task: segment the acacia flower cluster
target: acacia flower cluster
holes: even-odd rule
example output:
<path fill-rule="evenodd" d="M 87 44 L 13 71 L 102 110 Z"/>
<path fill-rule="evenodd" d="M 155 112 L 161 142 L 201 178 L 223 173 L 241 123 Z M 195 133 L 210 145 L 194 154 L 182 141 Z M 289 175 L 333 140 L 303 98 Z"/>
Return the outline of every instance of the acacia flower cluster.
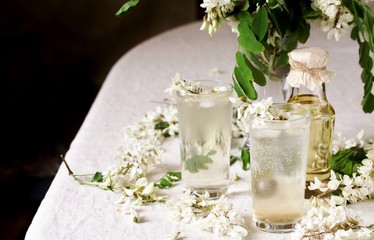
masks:
<path fill-rule="evenodd" d="M 353 147 L 357 147 L 362 148 L 367 152 L 372 149 L 374 149 L 374 136 L 369 136 L 365 134 L 364 130 L 362 130 L 354 137 L 356 138 L 349 138 L 349 139 L 340 132 L 337 132 L 335 138 L 334 137 L 332 148 L 333 154 L 337 153 L 340 150 L 349 149 Z"/>
<path fill-rule="evenodd" d="M 237 4 L 243 2 L 240 0 L 204 0 L 202 4 L 200 5 L 201 7 L 206 9 L 205 12 L 206 14 L 203 19 L 203 23 L 200 29 L 203 30 L 208 30 L 209 34 L 211 35 L 219 29 L 221 25 L 225 20 L 233 11 L 235 8 Z"/>
<path fill-rule="evenodd" d="M 307 187 L 311 190 L 318 190 L 321 194 L 311 199 L 311 208 L 296 227 L 295 235 L 293 234 L 294 239 L 374 239 L 374 225 L 365 227 L 357 213 L 347 207 L 347 204 L 374 198 L 374 150 L 371 139 L 365 136 L 361 131 L 357 136 L 357 141 L 351 139 L 347 140 L 343 135 L 339 134 L 335 143 L 335 149 L 341 150 L 359 146 L 361 147 L 365 146 L 368 150 L 366 155 L 367 159 L 363 159 L 359 168 L 353 173 L 351 177 L 347 175 L 338 175 L 332 170 L 329 182 L 322 182 L 317 179 Z"/>
<path fill-rule="evenodd" d="M 165 137 L 173 136 L 178 134 L 178 128 L 177 111 L 174 106 L 170 105 L 164 108 L 158 107 L 153 111 L 148 112 L 141 120 L 132 125 L 123 128 L 123 144 L 119 148 L 115 160 L 115 164 L 111 167 L 109 171 L 101 172 L 97 172 L 93 175 L 74 175 L 68 167 L 69 172 L 76 180 L 82 184 L 93 186 L 103 189 L 121 193 L 117 203 L 122 204 L 118 210 L 127 214 L 131 214 L 134 222 L 138 222 L 139 218 L 136 212 L 134 205 L 140 205 L 153 202 L 158 202 L 163 201 L 166 197 L 157 195 L 157 191 L 156 184 L 148 181 L 147 176 L 152 167 L 161 162 L 161 157 L 163 152 L 162 141 Z"/>
<path fill-rule="evenodd" d="M 201 227 L 202 230 L 212 232 L 218 236 L 229 236 L 237 239 L 241 239 L 247 235 L 248 233 L 244 227 L 244 218 L 241 217 L 237 211 L 233 209 L 232 205 L 224 195 L 217 200 L 211 198 L 208 192 L 201 194 L 192 191 L 187 188 L 182 196 L 179 200 L 169 200 L 165 205 L 168 210 L 171 218 L 178 221 L 182 221 L 186 223 L 193 223 Z"/>
<path fill-rule="evenodd" d="M 249 119 L 253 118 L 252 125 L 253 123 L 253 127 L 260 127 L 264 124 L 262 120 L 286 120 L 292 118 L 292 115 L 280 109 L 272 107 L 273 104 L 272 97 L 259 101 L 249 102 L 241 102 L 240 106 L 237 107 L 237 119 L 234 123 L 235 134 L 239 135 L 242 133 L 247 133 L 249 130 Z M 241 101 L 242 97 L 237 99 L 232 99 L 233 103 L 237 103 Z"/>
<path fill-rule="evenodd" d="M 370 150 L 367 154 L 367 159 L 362 160 L 362 165 L 357 169 L 357 173 L 353 173 L 352 177 L 345 175 L 337 177 L 334 171 L 331 171 L 331 175 L 330 180 L 326 183 L 319 181 L 316 177 L 314 182 L 312 182 L 308 188 L 311 190 L 319 190 L 323 195 L 327 195 L 332 193 L 336 194 L 339 193 L 339 196 L 344 204 L 347 202 L 352 203 L 369 199 L 374 199 L 374 150 Z"/>
<path fill-rule="evenodd" d="M 172 78 L 172 83 L 170 87 L 165 90 L 165 92 L 169 93 L 171 95 L 176 92 L 178 92 L 181 96 L 188 94 L 186 93 L 199 94 L 202 92 L 201 83 L 196 81 L 187 80 L 183 79 L 181 75 L 178 73 L 176 73 L 175 77 Z"/>
<path fill-rule="evenodd" d="M 334 38 L 337 42 L 343 37 L 344 37 L 348 31 L 350 31 L 352 27 L 353 17 L 352 13 L 344 6 L 340 0 L 328 0 L 330 1 L 322 0 L 312 0 L 312 8 L 317 11 L 320 10 L 322 13 L 320 17 L 317 21 L 318 26 L 325 32 L 329 32 L 327 34 L 328 39 Z"/>
<path fill-rule="evenodd" d="M 155 202 L 164 200 L 164 197 L 156 195 L 156 189 L 153 182 L 148 182 L 147 175 L 153 166 L 160 163 L 163 150 L 161 145 L 164 138 L 178 134 L 177 119 L 177 111 L 172 105 L 165 108 L 157 107 L 155 111 L 151 111 L 146 114 L 143 119 L 134 124 L 123 129 L 123 139 L 124 145 L 120 147 L 115 159 L 116 164 L 111 170 L 107 179 L 110 179 L 111 189 L 120 191 L 123 194 L 117 203 L 129 203 L 124 200 L 129 198 L 135 200 L 134 204 L 140 205 L 144 203 Z"/>
<path fill-rule="evenodd" d="M 304 240 L 321 239 L 325 240 L 340 239 L 373 239 L 374 235 L 373 230 L 369 227 L 365 227 L 361 218 L 358 213 L 349 208 L 345 205 L 340 205 L 342 203 L 339 198 L 332 197 L 331 199 L 321 199 L 313 197 L 311 200 L 311 207 L 302 219 L 300 223 L 296 224 L 295 231 L 292 235 L 291 239 L 298 240 Z"/>
<path fill-rule="evenodd" d="M 110 177 L 109 177 L 112 189 L 121 189 L 135 183 L 139 179 L 146 176 L 150 169 L 156 164 L 160 163 L 163 150 L 161 145 L 164 138 L 169 136 L 173 136 L 178 133 L 176 109 L 173 106 L 169 106 L 165 108 L 158 107 L 153 111 L 148 112 L 143 119 L 123 129 L 123 145 L 119 147 L 117 155 L 115 157 L 115 163 L 110 172 Z"/>
<path fill-rule="evenodd" d="M 122 196 L 118 199 L 116 203 L 122 204 L 118 211 L 128 214 L 131 214 L 134 223 L 139 223 L 139 217 L 137 211 L 136 213 L 135 205 L 141 205 L 149 203 L 158 202 L 162 202 L 167 196 L 159 196 L 156 194 L 157 190 L 155 187 L 154 182 L 148 182 L 148 179 L 145 177 L 143 177 L 138 179 L 135 183 L 129 186 L 123 188 L 123 192 Z"/>
<path fill-rule="evenodd" d="M 273 103 L 272 98 L 273 97 L 269 97 L 269 98 L 261 100 L 262 101 L 257 101 L 250 103 L 245 103 L 241 105 L 238 109 L 238 118 L 241 119 L 247 119 L 251 116 L 255 116 L 262 119 L 268 119 L 270 120 L 274 118 L 274 116 L 271 111 L 271 107 Z"/>
<path fill-rule="evenodd" d="M 176 73 L 175 77 L 172 78 L 172 84 L 164 91 L 172 95 L 176 92 L 182 96 L 183 96 L 189 93 L 192 94 L 201 94 L 216 93 L 220 93 L 228 91 L 227 87 L 223 86 L 217 86 L 210 89 L 203 89 L 202 84 L 200 81 L 186 80 L 178 73 Z"/>

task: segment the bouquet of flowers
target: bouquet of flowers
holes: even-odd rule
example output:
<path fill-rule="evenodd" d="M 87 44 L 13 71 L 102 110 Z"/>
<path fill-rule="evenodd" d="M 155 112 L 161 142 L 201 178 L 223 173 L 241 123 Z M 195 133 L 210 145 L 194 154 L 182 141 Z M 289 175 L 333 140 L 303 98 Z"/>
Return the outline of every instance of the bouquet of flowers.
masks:
<path fill-rule="evenodd" d="M 244 96 L 250 99 L 257 99 L 257 94 L 254 84 L 261 86 L 266 86 L 266 76 L 273 79 L 279 76 L 279 72 L 287 72 L 288 64 L 288 53 L 297 48 L 298 43 L 305 43 L 309 38 L 311 23 L 315 22 L 327 35 L 328 40 L 333 38 L 337 41 L 349 33 L 351 38 L 359 44 L 359 63 L 362 69 L 361 79 L 363 83 L 363 94 L 362 107 L 364 112 L 370 113 L 374 111 L 374 96 L 372 92 L 374 80 L 373 72 L 374 38 L 374 11 L 367 3 L 372 0 L 276 0 L 203 0 L 201 7 L 206 9 L 201 30 L 207 30 L 211 35 L 219 29 L 223 22 L 227 21 L 234 32 L 238 34 L 237 40 L 239 47 L 236 56 L 236 63 L 233 76 L 234 86 L 238 96 Z M 119 17 L 138 4 L 140 0 L 128 0 L 117 13 Z"/>

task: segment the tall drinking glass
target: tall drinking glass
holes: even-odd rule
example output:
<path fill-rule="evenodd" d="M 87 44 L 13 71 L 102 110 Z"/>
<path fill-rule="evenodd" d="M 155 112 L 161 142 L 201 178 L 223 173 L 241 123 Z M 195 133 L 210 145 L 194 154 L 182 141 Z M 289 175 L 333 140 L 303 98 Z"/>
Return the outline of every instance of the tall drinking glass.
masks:
<path fill-rule="evenodd" d="M 230 162 L 231 136 L 232 114 L 232 104 L 228 98 L 233 95 L 233 89 L 231 84 L 217 81 L 206 80 L 201 82 L 202 92 L 198 94 L 188 93 L 182 95 L 177 92 L 176 95 L 178 114 L 181 165 L 182 179 L 184 185 L 194 191 L 201 192 L 209 191 L 212 197 L 222 195 L 226 191 L 228 183 Z"/>
<path fill-rule="evenodd" d="M 273 232 L 285 232 L 292 231 L 295 224 L 301 219 L 303 212 L 306 175 L 307 154 L 310 125 L 310 113 L 308 109 L 300 105 L 286 103 L 282 104 L 273 104 L 271 108 L 284 112 L 287 120 L 267 120 L 254 117 L 250 118 L 249 135 L 251 170 L 252 202 L 253 217 L 257 227 L 264 231 Z"/>

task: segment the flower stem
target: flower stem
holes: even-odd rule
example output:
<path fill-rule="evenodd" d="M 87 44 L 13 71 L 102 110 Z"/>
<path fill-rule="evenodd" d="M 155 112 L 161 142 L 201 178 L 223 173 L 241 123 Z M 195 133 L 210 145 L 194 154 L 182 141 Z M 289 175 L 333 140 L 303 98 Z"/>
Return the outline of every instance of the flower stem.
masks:
<path fill-rule="evenodd" d="M 64 163 L 69 173 L 69 175 L 74 175 L 73 171 L 71 170 L 67 162 L 62 154 L 61 153 L 60 157 Z"/>

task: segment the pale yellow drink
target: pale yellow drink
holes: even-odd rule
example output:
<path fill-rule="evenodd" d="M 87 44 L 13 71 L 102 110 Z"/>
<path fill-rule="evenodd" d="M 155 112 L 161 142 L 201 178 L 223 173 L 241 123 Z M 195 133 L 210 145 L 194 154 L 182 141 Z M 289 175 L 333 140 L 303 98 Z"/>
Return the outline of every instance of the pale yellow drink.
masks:
<path fill-rule="evenodd" d="M 335 111 L 331 105 L 321 97 L 311 94 L 302 94 L 291 97 L 288 102 L 299 103 L 308 108 L 311 112 L 311 128 L 309 140 L 308 150 L 307 173 L 306 181 L 314 181 L 315 176 L 320 180 L 327 180 L 330 176 L 330 162 L 332 151 L 332 143 L 334 126 L 335 116 Z"/>
<path fill-rule="evenodd" d="M 258 227 L 263 230 L 274 232 L 285 232 L 292 231 L 295 223 L 301 219 L 303 213 L 306 171 L 307 152 L 310 123 L 310 114 L 307 108 L 293 104 L 276 104 L 271 107 L 276 108 L 286 111 L 290 114 L 287 120 L 264 120 L 252 118 L 250 122 L 249 141 L 251 169 L 252 203 L 253 217 Z"/>
<path fill-rule="evenodd" d="M 177 94 L 177 101 L 179 128 L 180 149 L 182 180 L 185 186 L 199 192 L 207 191 L 214 195 L 219 195 L 225 192 L 228 182 L 230 162 L 231 136 L 232 112 L 232 105 L 229 99 L 233 92 L 231 85 L 226 83 L 211 81 L 201 81 L 203 93 L 197 94 L 189 94 L 182 96 Z M 210 91 L 218 87 L 225 87 L 226 91 L 220 92 Z"/>

